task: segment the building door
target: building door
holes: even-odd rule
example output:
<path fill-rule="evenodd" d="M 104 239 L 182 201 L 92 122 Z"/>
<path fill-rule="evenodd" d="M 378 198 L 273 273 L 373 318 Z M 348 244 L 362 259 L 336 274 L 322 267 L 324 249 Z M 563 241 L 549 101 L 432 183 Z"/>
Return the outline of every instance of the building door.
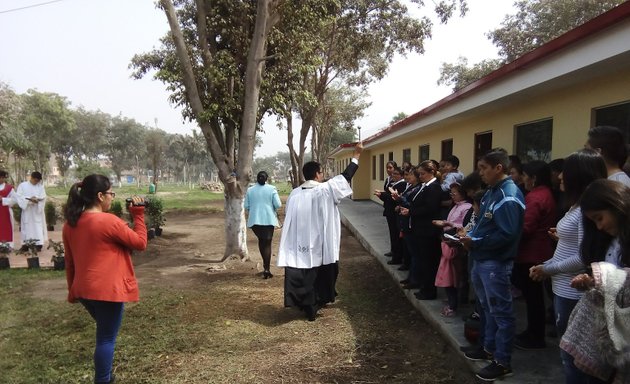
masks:
<path fill-rule="evenodd" d="M 492 131 L 480 133 L 475 134 L 475 146 L 473 164 L 473 169 L 476 169 L 477 162 L 481 157 L 492 149 Z"/>

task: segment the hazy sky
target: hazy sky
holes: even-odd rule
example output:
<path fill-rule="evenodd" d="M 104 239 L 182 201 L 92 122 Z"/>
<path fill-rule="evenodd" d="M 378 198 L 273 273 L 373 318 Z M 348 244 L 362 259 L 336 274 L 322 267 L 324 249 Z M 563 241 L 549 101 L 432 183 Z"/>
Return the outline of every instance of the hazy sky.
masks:
<path fill-rule="evenodd" d="M 57 0 L 49 4 L 13 11 L 9 10 L 45 3 L 52 0 L 0 0 L 0 81 L 7 83 L 19 94 L 31 88 L 44 92 L 54 92 L 66 97 L 76 106 L 82 105 L 89 110 L 99 109 L 113 115 L 121 114 L 151 126 L 156 126 L 170 133 L 189 134 L 196 125 L 183 123 L 180 112 L 167 103 L 168 94 L 163 84 L 148 77 L 141 80 L 132 80 L 128 66 L 133 55 L 159 47 L 159 39 L 169 30 L 164 13 L 155 8 L 153 0 Z M 369 88 L 371 107 L 365 111 L 365 117 L 357 122 L 363 138 L 375 133 L 386 126 L 393 116 L 400 112 L 411 114 L 450 94 L 450 87 L 436 86 L 441 62 L 455 62 L 458 56 L 467 57 L 471 63 L 496 56 L 497 51 L 484 34 L 497 27 L 506 14 L 513 12 L 512 0 L 468 0 L 469 12 L 465 18 L 454 18 L 446 25 L 435 24 L 432 39 L 426 42 L 426 54 L 395 58 L 387 77 Z M 286 149 L 286 131 L 278 131 L 273 120 L 269 119 L 265 124 L 262 147 L 256 150 L 256 156 L 267 156 Z"/>

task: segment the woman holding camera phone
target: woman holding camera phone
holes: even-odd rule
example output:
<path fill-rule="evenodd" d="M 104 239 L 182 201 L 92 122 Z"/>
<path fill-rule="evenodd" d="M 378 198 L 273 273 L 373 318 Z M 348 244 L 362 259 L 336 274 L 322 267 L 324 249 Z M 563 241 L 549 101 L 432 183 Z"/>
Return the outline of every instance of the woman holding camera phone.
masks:
<path fill-rule="evenodd" d="M 115 196 L 108 178 L 102 175 L 93 174 L 84 178 L 82 182 L 76 183 L 70 189 L 65 212 L 66 223 L 63 228 L 63 239 L 65 250 L 66 273 L 68 288 L 68 301 L 72 303 L 80 302 L 84 306 L 96 323 L 96 345 L 94 353 L 95 383 L 113 383 L 115 379 L 112 370 L 114 351 L 117 336 L 122 320 L 124 303 L 138 301 L 139 295 L 137 283 L 131 259 L 131 250 L 145 250 L 147 245 L 147 232 L 144 220 L 143 198 L 134 195 L 129 208 L 134 224 L 132 230 L 123 220 L 108 212 Z"/>

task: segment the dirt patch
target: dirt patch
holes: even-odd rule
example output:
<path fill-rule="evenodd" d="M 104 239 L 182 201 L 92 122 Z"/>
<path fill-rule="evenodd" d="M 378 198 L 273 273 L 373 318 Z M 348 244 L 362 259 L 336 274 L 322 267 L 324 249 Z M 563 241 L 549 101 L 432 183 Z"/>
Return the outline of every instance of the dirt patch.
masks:
<path fill-rule="evenodd" d="M 161 314 L 182 326 L 170 332 L 186 332 L 186 338 L 179 347 L 172 345 L 154 359 L 155 366 L 148 368 L 153 382 L 178 383 L 470 383 L 472 374 L 453 350 L 410 305 L 398 286 L 347 230 L 342 233 L 340 272 L 338 286 L 339 300 L 323 309 L 315 322 L 307 322 L 299 311 L 283 308 L 283 269 L 274 267 L 280 234 L 278 230 L 274 237 L 272 271 L 274 278 L 264 281 L 259 274 L 262 270 L 256 239 L 252 232 L 248 232 L 248 245 L 251 261 L 229 260 L 223 263 L 215 263 L 223 257 L 224 221 L 223 212 L 196 214 L 170 214 L 162 236 L 151 241 L 146 252 L 137 252 L 133 255 L 141 292 L 141 303 L 130 306 L 122 336 L 141 320 L 153 316 L 159 328 Z M 41 281 L 34 291 L 42 297 L 65 300 L 65 280 Z M 133 348 L 142 348 L 138 340 L 128 345 L 121 341 L 119 362 L 134 354 Z M 138 373 L 122 364 L 116 374 L 127 382 L 133 382 Z M 144 298 L 165 307 L 159 309 L 141 305 Z M 162 302 L 152 296 L 159 287 Z M 149 342 L 154 348 L 157 339 Z"/>

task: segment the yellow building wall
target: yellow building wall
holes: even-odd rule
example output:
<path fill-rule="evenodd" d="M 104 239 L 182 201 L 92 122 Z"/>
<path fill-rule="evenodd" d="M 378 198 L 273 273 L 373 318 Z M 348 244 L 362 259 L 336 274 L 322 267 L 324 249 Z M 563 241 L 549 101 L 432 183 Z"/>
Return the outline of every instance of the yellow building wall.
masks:
<path fill-rule="evenodd" d="M 453 139 L 453 152 L 460 160 L 460 172 L 467 174 L 473 171 L 474 148 L 475 134 L 492 131 L 492 147 L 502 147 L 510 153 L 515 153 L 515 126 L 543 119 L 553 118 L 551 159 L 560 158 L 582 148 L 587 138 L 587 132 L 593 123 L 594 109 L 623 102 L 630 102 L 630 67 L 613 73 L 609 73 L 579 85 L 551 91 L 532 92 L 531 96 L 512 101 L 500 101 L 486 107 L 482 113 L 469 112 L 452 123 L 440 123 L 422 129 L 418 132 L 370 148 L 362 154 L 360 172 L 353 180 L 354 198 L 370 198 L 375 201 L 381 202 L 370 193 L 375 189 L 382 189 L 383 181 L 377 168 L 376 179 L 372 179 L 372 156 L 376 156 L 376 166 L 379 167 L 378 155 L 383 154 L 387 163 L 389 152 L 393 152 L 393 159 L 400 165 L 402 161 L 403 149 L 411 148 L 411 164 L 417 164 L 419 159 L 419 145 L 430 144 L 429 158 L 438 160 L 442 158 L 441 145 L 443 140 Z"/>

